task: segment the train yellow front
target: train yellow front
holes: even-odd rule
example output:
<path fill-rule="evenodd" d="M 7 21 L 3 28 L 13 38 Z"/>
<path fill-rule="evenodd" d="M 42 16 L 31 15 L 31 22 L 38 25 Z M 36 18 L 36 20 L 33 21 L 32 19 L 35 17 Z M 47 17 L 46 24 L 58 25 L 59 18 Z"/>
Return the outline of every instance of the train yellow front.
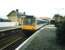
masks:
<path fill-rule="evenodd" d="M 22 19 L 22 23 L 21 28 L 24 30 L 35 30 L 36 22 L 35 17 L 30 15 L 25 15 Z"/>

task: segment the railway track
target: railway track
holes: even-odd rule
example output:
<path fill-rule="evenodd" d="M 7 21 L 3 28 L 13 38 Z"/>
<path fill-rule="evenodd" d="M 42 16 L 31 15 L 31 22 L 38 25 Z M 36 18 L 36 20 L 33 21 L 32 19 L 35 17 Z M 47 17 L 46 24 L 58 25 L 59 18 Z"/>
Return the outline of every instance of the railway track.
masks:
<path fill-rule="evenodd" d="M 12 48 L 8 46 L 12 46 L 10 45 L 15 46 L 12 44 L 16 44 L 16 42 L 20 40 L 19 44 L 20 43 L 21 43 L 27 38 L 25 34 L 24 35 L 20 29 L 16 29 L 18 30 L 14 30 L 8 31 L 8 35 L 3 36 L 5 37 L 0 38 L 0 50 L 5 50 L 5 49 L 9 50 L 9 48 Z M 5 33 L 7 34 L 6 31 Z M 17 43 L 17 45 L 18 45 L 18 44 Z"/>
<path fill-rule="evenodd" d="M 16 48 L 22 43 L 30 36 L 32 35 L 33 32 L 24 30 L 23 32 L 26 36 L 23 36 L 23 37 L 21 36 L 22 38 L 21 38 L 13 42 L 11 45 L 9 45 L 8 47 L 5 47 L 3 50 L 15 50 L 15 48 Z M 29 35 L 25 33 L 29 33 Z M 20 37 L 20 36 L 19 37 Z"/>
<path fill-rule="evenodd" d="M 32 35 L 34 31 L 30 31 L 26 30 L 28 31 L 19 29 L 13 29 L 15 30 L 10 30 L 2 32 L 0 32 L 5 34 L 5 36 L 1 38 L 0 39 L 0 50 L 15 50 L 15 48 L 16 48 L 23 42 L 30 36 Z M 6 34 L 7 34 L 7 35 L 6 36 Z"/>

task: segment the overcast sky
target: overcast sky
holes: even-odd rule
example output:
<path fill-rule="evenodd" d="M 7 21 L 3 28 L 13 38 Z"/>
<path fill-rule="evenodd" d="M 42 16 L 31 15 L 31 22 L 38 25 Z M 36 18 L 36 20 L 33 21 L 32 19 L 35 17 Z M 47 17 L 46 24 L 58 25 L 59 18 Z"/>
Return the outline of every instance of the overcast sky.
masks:
<path fill-rule="evenodd" d="M 46 16 L 51 18 L 54 14 L 58 13 L 62 15 L 65 15 L 65 1 L 63 0 L 0 0 L 0 17 L 2 18 L 6 18 L 6 15 L 13 10 L 18 9 L 19 9 L 20 12 L 24 12 L 25 10 L 26 14 L 33 15 L 37 17 L 39 17 Z"/>

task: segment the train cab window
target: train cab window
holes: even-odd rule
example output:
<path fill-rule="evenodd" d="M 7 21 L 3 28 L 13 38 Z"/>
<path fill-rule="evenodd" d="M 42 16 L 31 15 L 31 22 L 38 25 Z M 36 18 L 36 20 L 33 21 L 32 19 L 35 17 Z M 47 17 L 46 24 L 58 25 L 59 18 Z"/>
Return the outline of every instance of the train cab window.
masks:
<path fill-rule="evenodd" d="M 31 25 L 32 23 L 32 19 L 25 19 L 23 23 L 25 25 Z"/>

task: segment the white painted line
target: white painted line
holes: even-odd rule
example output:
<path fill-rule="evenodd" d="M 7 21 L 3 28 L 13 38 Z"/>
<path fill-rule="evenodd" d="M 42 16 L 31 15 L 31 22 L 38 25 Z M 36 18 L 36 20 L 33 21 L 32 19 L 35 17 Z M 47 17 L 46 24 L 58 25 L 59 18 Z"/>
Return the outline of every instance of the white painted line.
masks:
<path fill-rule="evenodd" d="M 39 32 L 43 29 L 41 27 L 41 29 L 37 31 L 26 40 L 20 45 L 19 44 L 19 48 L 18 46 L 15 50 L 18 50 L 24 46 L 26 46 L 26 44 L 28 44 L 33 40 L 31 39 L 35 39 L 34 38 L 38 33 Z M 44 30 L 44 27 L 43 28 Z"/>

